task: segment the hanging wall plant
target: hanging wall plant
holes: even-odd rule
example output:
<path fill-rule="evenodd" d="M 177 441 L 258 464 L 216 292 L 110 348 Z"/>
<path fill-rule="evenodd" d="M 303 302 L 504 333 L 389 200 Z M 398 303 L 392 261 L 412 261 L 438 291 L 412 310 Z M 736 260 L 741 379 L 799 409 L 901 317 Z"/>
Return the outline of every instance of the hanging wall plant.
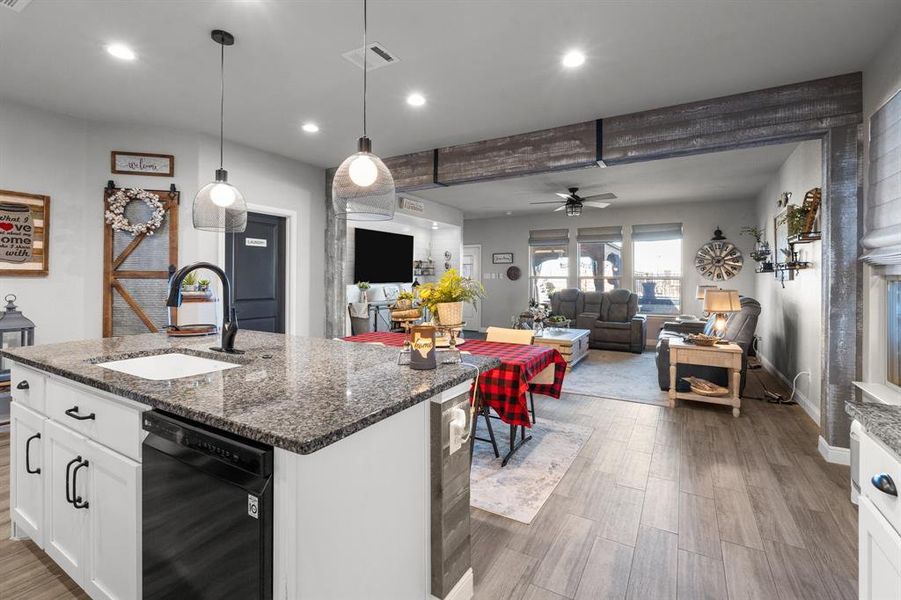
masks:
<path fill-rule="evenodd" d="M 129 232 L 133 237 L 140 234 L 153 235 L 155 231 L 161 227 L 166 210 L 162 203 L 156 195 L 139 188 L 127 189 L 123 188 L 118 190 L 107 198 L 107 208 L 105 212 L 105 221 L 116 231 Z M 143 201 L 152 211 L 150 219 L 143 223 L 131 223 L 124 214 L 125 208 L 131 201 Z"/>

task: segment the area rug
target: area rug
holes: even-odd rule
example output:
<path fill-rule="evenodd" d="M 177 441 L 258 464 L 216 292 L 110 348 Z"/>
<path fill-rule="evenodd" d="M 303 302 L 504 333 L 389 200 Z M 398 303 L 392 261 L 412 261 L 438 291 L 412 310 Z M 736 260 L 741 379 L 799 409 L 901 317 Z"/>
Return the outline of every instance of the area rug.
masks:
<path fill-rule="evenodd" d="M 645 352 L 641 354 L 606 350 L 590 350 L 588 356 L 575 366 L 565 377 L 562 388 L 564 392 L 637 402 L 662 405 L 667 404 L 667 392 L 659 390 L 655 360 L 656 352 Z"/>
<path fill-rule="evenodd" d="M 501 467 L 501 458 L 495 458 L 490 443 L 476 441 L 471 472 L 471 506 L 514 520 L 528 524 L 532 521 L 567 471 L 593 431 L 591 427 L 567 424 L 540 418 L 530 432 L 533 438 L 520 448 L 505 467 Z M 495 420 L 493 424 L 502 457 L 508 447 L 509 426 Z M 487 437 L 483 420 L 479 424 L 479 437 Z"/>

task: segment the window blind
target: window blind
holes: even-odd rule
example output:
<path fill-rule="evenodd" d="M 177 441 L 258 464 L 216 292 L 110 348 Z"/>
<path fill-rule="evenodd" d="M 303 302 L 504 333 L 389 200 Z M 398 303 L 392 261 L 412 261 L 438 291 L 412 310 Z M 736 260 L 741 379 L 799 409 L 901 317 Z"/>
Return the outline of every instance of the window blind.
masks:
<path fill-rule="evenodd" d="M 529 246 L 536 247 L 559 246 L 567 246 L 569 242 L 569 233 L 568 229 L 549 229 L 545 230 L 531 230 L 529 238 Z"/>
<path fill-rule="evenodd" d="M 861 242 L 864 251 L 861 258 L 868 263 L 894 273 L 901 273 L 901 91 L 873 114 L 870 120 L 870 132 L 868 186 L 866 201 L 866 217 L 864 225 L 864 236 Z"/>
<path fill-rule="evenodd" d="M 665 223 L 663 224 L 632 225 L 632 237 L 633 241 L 655 241 L 675 239 L 682 239 L 682 223 Z"/>
<path fill-rule="evenodd" d="M 608 226 L 602 227 L 579 228 L 577 232 L 577 242 L 622 242 L 623 239 L 622 226 Z"/>

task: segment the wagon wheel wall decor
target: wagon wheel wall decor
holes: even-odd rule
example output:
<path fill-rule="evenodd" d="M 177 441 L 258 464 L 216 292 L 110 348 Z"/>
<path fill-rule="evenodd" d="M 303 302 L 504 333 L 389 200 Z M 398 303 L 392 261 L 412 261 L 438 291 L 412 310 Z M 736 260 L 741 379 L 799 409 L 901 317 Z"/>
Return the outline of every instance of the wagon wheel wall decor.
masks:
<path fill-rule="evenodd" d="M 169 278 L 178 263 L 178 216 L 179 194 L 172 185 L 171 190 L 145 190 L 158 198 L 165 210 L 162 224 L 149 235 L 145 232 L 134 235 L 127 231 L 117 230 L 105 220 L 104 233 L 103 319 L 103 336 L 107 337 L 160 331 L 168 322 L 169 314 L 165 305 Z M 125 208 L 124 215 L 130 223 L 147 222 L 152 216 L 152 208 L 142 201 L 131 201 Z M 120 190 L 109 185 L 104 192 L 104 213 L 109 205 L 108 200 Z"/>
<path fill-rule="evenodd" d="M 698 250 L 695 257 L 695 268 L 704 278 L 715 281 L 725 281 L 737 275 L 741 270 L 743 263 L 742 253 L 734 244 L 725 240 L 712 240 Z"/>

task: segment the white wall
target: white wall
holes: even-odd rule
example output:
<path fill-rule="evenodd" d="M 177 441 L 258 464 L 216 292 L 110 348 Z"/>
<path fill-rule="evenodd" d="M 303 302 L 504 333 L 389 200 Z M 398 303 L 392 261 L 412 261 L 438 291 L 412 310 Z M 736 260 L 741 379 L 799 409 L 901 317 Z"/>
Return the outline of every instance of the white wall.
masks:
<path fill-rule="evenodd" d="M 0 189 L 51 195 L 50 276 L 43 278 L 0 277 L 0 293 L 17 293 L 23 311 L 37 324 L 36 341 L 42 343 L 99 337 L 101 333 L 102 287 L 103 188 L 110 178 L 119 186 L 165 189 L 173 182 L 181 193 L 179 259 L 181 265 L 200 260 L 218 262 L 221 234 L 195 231 L 191 225 L 191 202 L 197 190 L 213 178 L 218 158 L 217 141 L 209 136 L 160 128 L 116 125 L 74 118 L 4 101 L 0 106 Z M 320 298 L 324 283 L 324 170 L 238 144 L 227 143 L 225 153 L 230 180 L 240 188 L 249 203 L 298 210 L 298 234 L 296 259 L 298 335 L 322 335 L 324 331 L 324 307 Z M 108 168 L 111 150 L 149 151 L 176 155 L 175 176 L 170 178 L 113 175 Z"/>
<path fill-rule="evenodd" d="M 886 379 L 886 323 L 885 319 L 886 303 L 886 290 L 884 278 L 874 275 L 873 270 L 865 264 L 862 282 L 864 295 L 863 304 L 864 334 L 862 360 L 864 381 L 884 383 Z M 867 165 L 869 136 L 867 135 L 869 120 L 873 113 L 892 97 L 901 90 L 901 27 L 863 70 L 864 142 L 864 191 L 868 190 L 868 170 Z"/>
<path fill-rule="evenodd" d="M 742 272 L 721 286 L 753 296 L 755 284 L 754 264 L 746 254 L 753 248 L 753 239 L 739 235 L 740 228 L 757 222 L 756 205 L 753 199 L 739 200 L 730 198 L 719 202 L 697 202 L 669 203 L 664 205 L 614 206 L 602 210 L 586 209 L 580 218 L 571 218 L 561 214 L 549 213 L 497 218 L 465 220 L 463 231 L 463 244 L 482 244 L 482 276 L 487 295 L 482 304 L 482 326 L 510 326 L 511 317 L 527 307 L 529 296 L 528 269 L 528 238 L 530 229 L 568 228 L 570 233 L 570 257 L 576 257 L 576 236 L 578 228 L 617 225 L 623 225 L 625 235 L 623 264 L 624 286 L 632 288 L 631 273 L 630 226 L 637 224 L 683 222 L 683 260 L 682 313 L 700 314 L 701 308 L 695 297 L 696 285 L 710 282 L 701 278 L 694 268 L 694 256 L 699 247 L 710 240 L 716 227 L 722 227 L 725 236 L 744 252 L 745 261 Z M 510 281 L 505 275 L 508 265 L 492 265 L 492 253 L 513 252 L 515 265 L 519 266 L 523 274 L 518 281 Z M 485 278 L 493 273 L 500 278 Z"/>
<path fill-rule="evenodd" d="M 809 371 L 810 375 L 798 378 L 797 398 L 814 420 L 819 424 L 822 350 L 821 242 L 796 246 L 800 259 L 812 262 L 812 268 L 796 272 L 793 282 L 786 279 L 784 286 L 772 275 L 757 275 L 756 296 L 763 308 L 757 325 L 757 334 L 760 338 L 758 349 L 765 366 L 789 384 L 798 372 Z M 782 192 L 792 192 L 792 204 L 800 205 L 807 190 L 822 186 L 822 153 L 820 140 L 813 140 L 801 143 L 759 195 L 757 200 L 758 226 L 766 230 L 766 237 L 780 261 L 785 261 L 774 242 L 774 217 L 782 210 L 775 205 Z"/>

